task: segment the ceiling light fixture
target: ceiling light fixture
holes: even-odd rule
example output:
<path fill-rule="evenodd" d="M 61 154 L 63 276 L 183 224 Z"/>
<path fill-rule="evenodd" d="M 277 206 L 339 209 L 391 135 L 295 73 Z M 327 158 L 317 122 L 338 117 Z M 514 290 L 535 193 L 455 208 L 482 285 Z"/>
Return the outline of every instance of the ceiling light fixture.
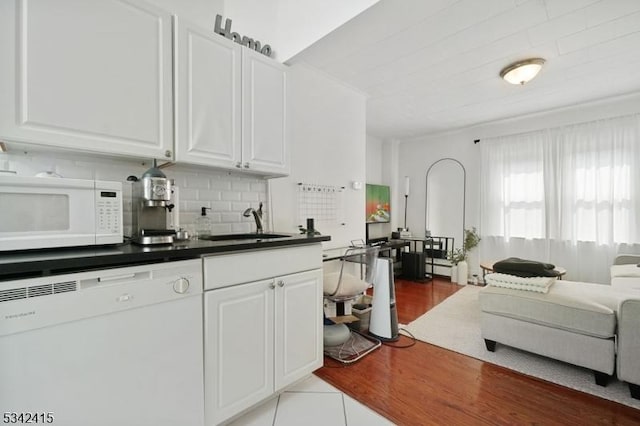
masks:
<path fill-rule="evenodd" d="M 531 58 L 511 64 L 504 68 L 500 73 L 501 78 L 510 83 L 516 85 L 518 84 L 523 85 L 533 79 L 539 72 L 545 62 L 545 60 L 541 58 Z"/>

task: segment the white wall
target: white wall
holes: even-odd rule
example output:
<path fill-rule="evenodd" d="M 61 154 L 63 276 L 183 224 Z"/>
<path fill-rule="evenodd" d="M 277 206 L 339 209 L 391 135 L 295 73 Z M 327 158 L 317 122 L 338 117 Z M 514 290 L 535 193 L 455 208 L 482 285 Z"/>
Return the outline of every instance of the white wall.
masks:
<path fill-rule="evenodd" d="M 259 1 L 251 0 L 226 0 L 223 16 L 223 23 L 227 18 L 232 20 L 232 31 L 256 40 L 260 40 L 262 47 L 266 44 L 270 45 L 272 49 L 271 57 L 279 62 L 283 62 L 279 55 L 282 46 L 277 39 L 278 15 L 278 6 L 276 0 L 263 0 Z"/>
<path fill-rule="evenodd" d="M 199 25 L 204 28 L 210 28 L 213 33 L 215 21 L 215 16 L 218 14 L 224 15 L 225 0 L 146 0 L 156 5 L 161 8 Z"/>
<path fill-rule="evenodd" d="M 232 31 L 270 45 L 273 50 L 271 57 L 280 62 L 284 62 L 379 1 L 377 0 L 259 0 L 146 0 L 156 5 L 213 32 L 216 14 L 220 14 L 224 19 L 232 19 Z"/>
<path fill-rule="evenodd" d="M 455 131 L 405 140 L 400 143 L 398 162 L 399 166 L 396 176 L 396 190 L 402 191 L 402 176 L 409 174 L 412 184 L 407 220 L 409 229 L 419 232 L 424 232 L 425 198 L 424 183 L 428 166 L 441 158 L 450 157 L 458 160 L 466 167 L 467 179 L 465 228 L 479 225 L 479 201 L 480 179 L 479 158 L 480 146 L 483 138 L 520 133 L 536 130 L 556 127 L 640 112 L 640 93 L 628 95 L 517 118 L 484 124 Z M 478 273 L 477 259 L 472 259 L 471 273 Z M 483 256 L 481 243 L 480 250 L 476 255 Z M 474 144 L 474 139 L 480 139 L 479 144 Z M 419 191 L 421 181 L 423 186 Z"/>
<path fill-rule="evenodd" d="M 284 62 L 373 5 L 379 0 L 276 0 L 278 7 L 278 14 L 276 30 L 274 41 L 276 45 L 276 59 Z"/>
<path fill-rule="evenodd" d="M 393 140 L 389 141 L 381 139 L 371 135 L 367 135 L 366 154 L 366 167 L 367 183 L 387 185 L 391 187 L 391 222 L 388 224 L 377 224 L 369 225 L 369 230 L 370 238 L 385 237 L 390 237 L 391 231 L 404 226 L 404 175 L 402 171 L 405 167 L 399 163 L 399 141 Z"/>
<path fill-rule="evenodd" d="M 225 17 L 233 20 L 233 31 L 261 41 L 270 45 L 273 50 L 272 57 L 280 62 L 284 62 L 368 8 L 380 0 L 260 0 L 226 0 L 225 5 Z"/>
<path fill-rule="evenodd" d="M 284 178 L 271 179 L 270 187 L 273 227 L 277 231 L 295 232 L 299 225 L 307 226 L 298 216 L 297 182 L 345 187 L 342 197 L 343 203 L 341 210 L 345 225 L 337 223 L 316 223 L 316 228 L 323 234 L 331 235 L 332 241 L 324 244 L 326 248 L 347 246 L 353 239 L 365 239 L 365 198 L 364 183 L 366 179 L 365 156 L 366 99 L 361 93 L 307 66 L 297 65 L 290 68 L 288 72 L 290 136 L 291 146 L 291 176 Z M 363 189 L 353 190 L 350 184 L 355 181 L 362 183 Z"/>
<path fill-rule="evenodd" d="M 461 162 L 466 170 L 467 178 L 465 227 L 477 226 L 478 209 L 478 190 L 476 186 L 479 176 L 479 145 L 473 144 L 473 133 L 454 134 L 429 137 L 408 142 L 404 141 L 399 144 L 399 163 L 401 167 L 398 176 L 398 192 L 403 192 L 404 176 L 409 176 L 411 184 L 410 194 L 408 198 L 407 217 L 407 227 L 414 236 L 425 236 L 426 173 L 429 167 L 436 161 L 443 158 L 454 158 Z M 448 215 L 462 214 L 462 212 L 446 212 L 441 213 Z M 454 191 L 453 187 L 448 189 Z"/>
<path fill-rule="evenodd" d="M 372 184 L 390 185 L 388 181 L 383 181 L 382 175 L 383 165 L 383 140 L 367 134 L 366 139 L 366 182 Z"/>
<path fill-rule="evenodd" d="M 372 184 L 376 184 L 392 186 L 392 181 L 390 171 L 393 166 L 392 160 L 389 155 L 388 144 L 381 139 L 367 134 L 366 151 L 366 182 Z M 366 225 L 368 228 L 369 238 L 375 238 L 390 237 L 391 231 L 394 218 L 396 221 L 399 215 L 403 214 L 398 204 L 394 202 L 394 194 L 392 189 L 391 200 L 391 209 L 392 223 L 374 223 Z"/>

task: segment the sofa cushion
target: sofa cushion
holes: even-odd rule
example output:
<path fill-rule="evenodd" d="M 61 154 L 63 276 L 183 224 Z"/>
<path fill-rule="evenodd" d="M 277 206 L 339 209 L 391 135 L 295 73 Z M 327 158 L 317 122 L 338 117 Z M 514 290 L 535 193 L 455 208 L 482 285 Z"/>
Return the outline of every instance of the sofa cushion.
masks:
<path fill-rule="evenodd" d="M 554 269 L 556 265 L 536 261 L 523 259 L 515 257 L 511 257 L 494 263 L 492 267 L 494 272 L 508 274 L 523 277 L 555 277 L 559 275 L 559 272 Z"/>
<path fill-rule="evenodd" d="M 610 270 L 611 278 L 618 277 L 636 277 L 640 278 L 640 267 L 637 266 L 637 264 L 626 264 L 622 265 L 611 265 Z"/>
<path fill-rule="evenodd" d="M 325 273 L 323 276 L 323 288 L 324 294 L 336 297 L 341 297 L 354 296 L 365 291 L 369 286 L 369 284 L 358 277 L 348 273 L 343 273 L 341 278 L 340 276 L 340 272 L 334 272 L 332 273 Z M 340 283 L 340 280 L 343 280 L 337 293 L 336 292 Z"/>
<path fill-rule="evenodd" d="M 633 264 L 615 265 L 611 266 L 611 286 L 618 290 L 620 290 L 640 292 L 640 268 L 635 263 Z"/>
<path fill-rule="evenodd" d="M 479 297 L 482 311 L 511 318 L 569 331 L 580 334 L 602 338 L 612 338 L 616 331 L 616 315 L 615 311 L 621 299 L 621 295 L 609 286 L 567 281 L 557 281 L 546 294 L 489 286 L 482 288 Z"/>

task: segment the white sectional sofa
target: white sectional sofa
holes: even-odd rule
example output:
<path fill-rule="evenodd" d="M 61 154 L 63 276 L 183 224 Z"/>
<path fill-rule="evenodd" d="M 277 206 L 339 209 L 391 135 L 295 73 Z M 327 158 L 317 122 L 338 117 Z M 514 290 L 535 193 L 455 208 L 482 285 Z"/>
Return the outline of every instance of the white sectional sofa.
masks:
<path fill-rule="evenodd" d="M 617 377 L 621 380 L 627 382 L 629 385 L 631 396 L 636 399 L 640 399 L 640 296 L 625 299 L 621 304 L 618 311 L 618 333 L 617 348 L 618 352 L 617 361 Z"/>
<path fill-rule="evenodd" d="M 624 293 L 625 295 L 617 311 L 618 328 L 617 339 L 617 354 L 616 372 L 619 379 L 628 383 L 632 397 L 640 400 L 640 266 L 640 256 L 634 255 L 617 256 L 615 263 L 611 268 L 611 286 L 616 290 Z"/>
<path fill-rule="evenodd" d="M 640 400 L 640 268 L 634 264 L 612 266 L 612 285 L 606 285 L 558 280 L 546 289 L 546 293 L 491 286 L 481 289 L 480 296 L 482 336 L 488 350 L 495 351 L 497 342 L 590 369 L 594 371 L 596 383 L 605 386 L 609 377 L 616 373 L 619 379 L 628 383 L 632 397 Z M 621 260 L 617 259 L 616 263 L 627 261 L 640 262 L 640 256 L 626 256 Z"/>

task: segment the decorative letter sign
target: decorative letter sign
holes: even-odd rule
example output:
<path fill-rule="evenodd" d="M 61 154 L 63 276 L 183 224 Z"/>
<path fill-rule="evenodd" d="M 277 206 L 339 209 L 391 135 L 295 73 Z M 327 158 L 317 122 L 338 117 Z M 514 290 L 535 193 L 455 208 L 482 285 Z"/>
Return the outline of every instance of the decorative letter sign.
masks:
<path fill-rule="evenodd" d="M 216 15 L 214 32 L 223 36 L 235 42 L 245 46 L 269 57 L 272 51 L 270 45 L 266 44 L 262 47 L 260 41 L 250 38 L 246 36 L 242 36 L 236 32 L 231 31 L 232 20 L 227 18 L 223 29 L 221 25 L 222 21 L 222 15 Z"/>

